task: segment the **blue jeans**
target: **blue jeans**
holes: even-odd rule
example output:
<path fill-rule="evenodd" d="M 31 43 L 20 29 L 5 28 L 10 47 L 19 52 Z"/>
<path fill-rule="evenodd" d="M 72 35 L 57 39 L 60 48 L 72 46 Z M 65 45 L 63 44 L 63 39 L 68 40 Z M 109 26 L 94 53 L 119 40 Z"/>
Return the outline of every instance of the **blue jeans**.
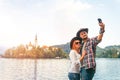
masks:
<path fill-rule="evenodd" d="M 81 68 L 81 80 L 92 80 L 95 73 L 95 69 L 91 68 L 89 69 Z"/>
<path fill-rule="evenodd" d="M 80 74 L 78 73 L 68 73 L 68 76 L 69 80 L 80 80 Z"/>

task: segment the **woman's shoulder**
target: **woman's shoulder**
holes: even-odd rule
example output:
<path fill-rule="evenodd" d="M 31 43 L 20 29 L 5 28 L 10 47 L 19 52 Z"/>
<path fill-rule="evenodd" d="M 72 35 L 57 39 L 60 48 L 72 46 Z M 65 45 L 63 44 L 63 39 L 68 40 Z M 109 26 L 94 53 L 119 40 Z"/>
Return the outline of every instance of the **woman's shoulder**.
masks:
<path fill-rule="evenodd" d="M 81 55 L 76 52 L 78 51 L 72 50 L 71 50 L 69 54 L 70 55 L 76 55 L 74 56 L 79 55 Z"/>
<path fill-rule="evenodd" d="M 70 50 L 70 53 L 76 53 L 76 51 L 74 50 Z"/>

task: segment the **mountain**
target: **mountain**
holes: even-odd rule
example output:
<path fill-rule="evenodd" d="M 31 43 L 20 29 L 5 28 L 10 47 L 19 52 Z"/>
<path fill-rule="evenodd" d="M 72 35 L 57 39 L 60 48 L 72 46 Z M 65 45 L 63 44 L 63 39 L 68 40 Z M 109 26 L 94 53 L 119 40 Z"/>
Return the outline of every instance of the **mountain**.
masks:
<path fill-rule="evenodd" d="M 104 48 L 99 48 L 101 47 L 97 46 L 96 51 L 96 57 L 98 57 L 102 58 L 100 57 L 105 58 L 120 58 L 120 45 L 111 45 L 113 46 L 108 46 Z M 67 44 L 54 45 L 54 47 L 58 47 L 63 49 L 64 52 L 69 53 L 70 51 L 70 43 L 65 43 Z"/>
<path fill-rule="evenodd" d="M 70 51 L 70 43 L 65 43 L 67 44 L 55 45 L 53 46 L 61 48 L 67 53 L 71 52 Z M 97 46 L 96 52 L 99 53 L 102 51 L 103 52 L 105 50 Z"/>
<path fill-rule="evenodd" d="M 54 47 L 57 47 L 63 49 L 64 52 L 69 53 L 70 51 L 70 43 L 66 43 L 66 44 L 54 45 Z"/>

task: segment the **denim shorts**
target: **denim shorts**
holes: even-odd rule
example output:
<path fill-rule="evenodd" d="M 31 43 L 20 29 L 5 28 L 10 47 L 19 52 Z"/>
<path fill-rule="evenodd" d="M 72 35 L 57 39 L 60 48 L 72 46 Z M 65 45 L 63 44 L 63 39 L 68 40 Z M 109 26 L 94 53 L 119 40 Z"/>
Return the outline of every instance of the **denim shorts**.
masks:
<path fill-rule="evenodd" d="M 80 74 L 78 73 L 68 73 L 68 76 L 69 80 L 80 80 Z"/>

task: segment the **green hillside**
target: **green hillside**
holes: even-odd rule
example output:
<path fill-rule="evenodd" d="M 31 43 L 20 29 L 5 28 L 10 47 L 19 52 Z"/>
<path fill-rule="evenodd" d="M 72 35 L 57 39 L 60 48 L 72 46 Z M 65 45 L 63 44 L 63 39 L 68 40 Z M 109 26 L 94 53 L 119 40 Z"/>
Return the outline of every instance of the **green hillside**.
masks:
<path fill-rule="evenodd" d="M 101 58 L 120 58 L 120 45 L 114 45 L 112 46 L 108 46 L 104 48 L 99 48 L 101 47 L 97 46 L 96 51 L 96 57 Z M 70 49 L 70 43 L 65 43 L 67 44 L 55 45 L 55 47 L 60 47 L 58 48 L 64 49 L 62 50 L 66 53 L 69 53 Z"/>

